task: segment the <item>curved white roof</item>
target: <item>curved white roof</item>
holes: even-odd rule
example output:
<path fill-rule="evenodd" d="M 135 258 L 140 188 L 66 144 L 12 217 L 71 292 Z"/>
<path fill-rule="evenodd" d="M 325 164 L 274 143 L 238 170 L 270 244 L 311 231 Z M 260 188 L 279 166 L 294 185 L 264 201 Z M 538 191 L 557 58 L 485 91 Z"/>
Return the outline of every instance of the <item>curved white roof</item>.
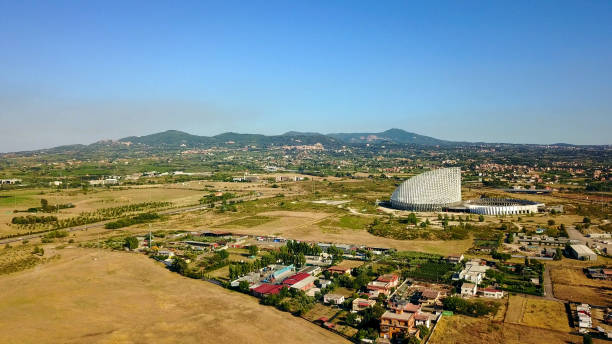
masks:
<path fill-rule="evenodd" d="M 432 170 L 415 176 L 403 182 L 393 193 L 391 197 L 391 203 L 393 207 L 404 209 L 424 211 L 433 210 L 437 210 L 445 206 L 455 204 L 461 201 L 461 170 L 457 167 Z"/>

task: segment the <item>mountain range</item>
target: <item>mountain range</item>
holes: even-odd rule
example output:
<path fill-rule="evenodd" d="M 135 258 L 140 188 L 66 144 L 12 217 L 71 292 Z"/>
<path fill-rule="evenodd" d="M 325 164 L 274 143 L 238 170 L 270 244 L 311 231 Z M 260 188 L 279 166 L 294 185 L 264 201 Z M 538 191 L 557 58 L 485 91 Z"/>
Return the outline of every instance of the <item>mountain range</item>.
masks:
<path fill-rule="evenodd" d="M 390 145 L 440 146 L 477 145 L 486 144 L 482 142 L 464 142 L 444 140 L 407 131 L 400 129 L 395 128 L 380 132 L 344 133 L 334 133 L 324 134 L 313 132 L 290 131 L 279 135 L 244 134 L 229 132 L 213 136 L 199 136 L 176 130 L 172 130 L 141 136 L 131 136 L 115 140 L 103 140 L 88 145 L 76 144 L 25 152 L 16 152 L 30 154 L 38 152 L 55 153 L 93 152 L 102 150 L 106 148 L 116 147 L 112 149 L 131 150 L 131 147 L 151 149 L 178 149 L 189 148 L 204 149 L 212 147 L 234 147 L 255 146 L 259 147 L 284 146 L 313 145 L 319 143 L 328 148 L 337 148 L 347 145 L 385 144 Z M 555 146 L 574 146 L 560 143 Z"/>
<path fill-rule="evenodd" d="M 391 129 L 380 133 L 338 133 L 324 134 L 312 132 L 304 132 L 290 131 L 280 135 L 242 134 L 230 132 L 212 136 L 200 136 L 174 130 L 142 136 L 133 136 L 120 139 L 119 142 L 148 145 L 149 146 L 176 146 L 201 147 L 230 144 L 239 146 L 250 145 L 264 146 L 277 145 L 309 145 L 320 143 L 326 146 L 334 146 L 346 144 L 387 143 L 425 145 L 441 145 L 454 143 L 427 136 L 417 134 L 398 129 Z"/>

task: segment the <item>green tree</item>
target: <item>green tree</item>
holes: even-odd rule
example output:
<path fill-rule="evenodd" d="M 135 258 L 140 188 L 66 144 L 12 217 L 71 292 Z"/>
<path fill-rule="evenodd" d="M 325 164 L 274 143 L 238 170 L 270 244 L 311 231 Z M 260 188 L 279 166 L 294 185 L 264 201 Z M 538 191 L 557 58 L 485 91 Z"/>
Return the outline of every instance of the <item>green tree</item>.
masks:
<path fill-rule="evenodd" d="M 254 245 L 252 245 L 248 247 L 250 257 L 251 256 L 256 256 L 259 250 L 258 246 Z"/>
<path fill-rule="evenodd" d="M 49 209 L 48 200 L 44 199 L 42 199 L 40 200 L 41 206 L 42 211 L 47 212 Z"/>
<path fill-rule="evenodd" d="M 243 280 L 244 281 L 240 281 L 239 283 L 238 290 L 244 293 L 249 293 L 250 289 L 249 287 L 250 287 L 248 282 Z"/>
<path fill-rule="evenodd" d="M 410 336 L 412 337 L 409 337 L 406 343 L 411 344 L 420 344 L 420 340 L 416 337 L 414 336 Z"/>
<path fill-rule="evenodd" d="M 225 259 L 229 258 L 229 253 L 225 250 L 220 250 L 216 252 L 217 257 L 219 257 L 221 259 Z"/>
<path fill-rule="evenodd" d="M 583 344 L 592 344 L 593 342 L 592 338 L 589 334 L 585 334 L 583 337 Z"/>
<path fill-rule="evenodd" d="M 428 328 L 424 325 L 420 325 L 416 327 L 419 329 L 420 338 L 422 339 L 426 337 L 429 333 L 429 328 Z"/>
<path fill-rule="evenodd" d="M 177 257 L 173 259 L 173 261 L 169 268 L 171 271 L 176 272 L 182 275 L 184 275 L 187 271 L 188 270 L 188 266 L 185 260 L 181 258 Z"/>
<path fill-rule="evenodd" d="M 126 247 L 130 250 L 134 250 L 134 249 L 138 248 L 138 241 L 136 237 L 131 236 L 125 238 L 124 247 Z"/>
<path fill-rule="evenodd" d="M 478 220 L 480 222 L 484 222 L 485 219 L 483 215 L 479 215 Z"/>
<path fill-rule="evenodd" d="M 555 225 L 555 220 L 551 219 L 550 218 L 547 222 L 549 226 L 551 226 Z"/>

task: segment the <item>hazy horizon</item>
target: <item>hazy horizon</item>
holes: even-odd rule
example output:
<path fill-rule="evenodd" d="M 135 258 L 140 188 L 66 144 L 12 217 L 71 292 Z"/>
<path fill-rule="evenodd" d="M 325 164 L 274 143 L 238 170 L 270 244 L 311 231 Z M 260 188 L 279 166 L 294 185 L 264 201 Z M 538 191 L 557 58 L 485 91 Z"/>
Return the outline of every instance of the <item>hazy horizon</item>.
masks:
<path fill-rule="evenodd" d="M 273 135 L 288 131 L 321 132 L 377 132 L 395 128 L 450 141 L 530 143 L 612 144 L 612 2 L 597 1 L 519 2 L 489 2 L 479 1 L 423 3 L 313 2 L 184 2 L 177 4 L 149 2 L 110 2 L 98 3 L 61 1 L 55 2 L 5 2 L 0 5 L 0 50 L 0 152 L 22 151 L 148 134 L 174 129 L 206 137 L 229 131 Z"/>

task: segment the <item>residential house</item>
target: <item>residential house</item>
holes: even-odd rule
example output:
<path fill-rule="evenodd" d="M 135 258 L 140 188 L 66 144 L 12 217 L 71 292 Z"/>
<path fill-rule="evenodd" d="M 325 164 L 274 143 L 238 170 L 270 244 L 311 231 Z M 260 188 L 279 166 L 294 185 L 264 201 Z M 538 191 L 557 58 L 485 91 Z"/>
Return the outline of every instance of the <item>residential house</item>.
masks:
<path fill-rule="evenodd" d="M 377 279 L 377 281 L 388 283 L 390 288 L 396 287 L 399 283 L 399 276 L 395 274 L 386 274 L 379 276 Z"/>
<path fill-rule="evenodd" d="M 386 295 L 390 294 L 392 288 L 396 288 L 399 283 L 399 277 L 394 274 L 387 274 L 380 276 L 374 281 L 368 283 L 367 288 L 370 291 L 377 291 Z"/>
<path fill-rule="evenodd" d="M 504 293 L 502 290 L 500 290 L 492 288 L 481 288 L 480 287 L 479 292 L 481 292 L 484 297 L 491 298 L 500 299 L 503 297 Z"/>
<path fill-rule="evenodd" d="M 460 279 L 464 279 L 468 281 L 476 284 L 480 284 L 485 276 L 486 271 L 491 267 L 484 265 L 480 264 L 480 260 L 472 260 L 467 263 L 465 268 L 460 272 L 458 278 Z"/>
<path fill-rule="evenodd" d="M 380 294 L 381 293 L 386 295 L 390 295 L 390 290 L 389 283 L 382 282 L 378 281 L 372 281 L 367 284 L 367 289 L 370 291 L 376 291 Z"/>
<path fill-rule="evenodd" d="M 417 314 L 416 312 L 414 316 L 415 320 L 415 326 L 418 326 L 423 325 L 429 329 L 431 325 L 431 321 L 434 316 L 432 313 L 426 312 L 418 312 Z"/>
<path fill-rule="evenodd" d="M 345 300 L 345 298 L 343 295 L 335 294 L 327 294 L 325 295 L 324 296 L 324 303 L 327 303 L 331 304 L 338 305 L 342 304 Z"/>
<path fill-rule="evenodd" d="M 331 274 L 337 273 L 341 275 L 344 274 L 350 274 L 352 270 L 351 268 L 338 266 L 332 266 L 327 269 Z"/>
<path fill-rule="evenodd" d="M 328 287 L 332 282 L 331 280 L 321 279 L 319 279 L 318 282 L 319 287 L 322 289 Z"/>
<path fill-rule="evenodd" d="M 398 299 L 394 300 L 390 300 L 388 303 L 388 308 L 389 308 L 397 313 L 407 312 L 412 313 L 416 313 L 420 311 L 421 307 L 421 305 L 417 305 L 412 303 L 408 300 L 404 299 Z"/>
<path fill-rule="evenodd" d="M 461 295 L 464 296 L 475 296 L 477 293 L 477 285 L 472 283 L 464 282 L 461 287 Z"/>
<path fill-rule="evenodd" d="M 418 330 L 415 326 L 415 318 L 413 313 L 397 313 L 386 311 L 382 316 L 380 320 L 380 335 L 384 338 L 390 339 L 399 333 L 403 333 L 406 335 L 418 335 Z"/>
<path fill-rule="evenodd" d="M 353 312 L 357 312 L 373 306 L 377 303 L 376 302 L 375 300 L 359 298 L 357 298 L 353 300 L 352 305 L 352 310 Z"/>
<path fill-rule="evenodd" d="M 321 289 L 316 287 L 312 287 L 306 291 L 306 295 L 312 297 L 313 297 L 317 294 L 315 293 L 320 293 Z"/>

